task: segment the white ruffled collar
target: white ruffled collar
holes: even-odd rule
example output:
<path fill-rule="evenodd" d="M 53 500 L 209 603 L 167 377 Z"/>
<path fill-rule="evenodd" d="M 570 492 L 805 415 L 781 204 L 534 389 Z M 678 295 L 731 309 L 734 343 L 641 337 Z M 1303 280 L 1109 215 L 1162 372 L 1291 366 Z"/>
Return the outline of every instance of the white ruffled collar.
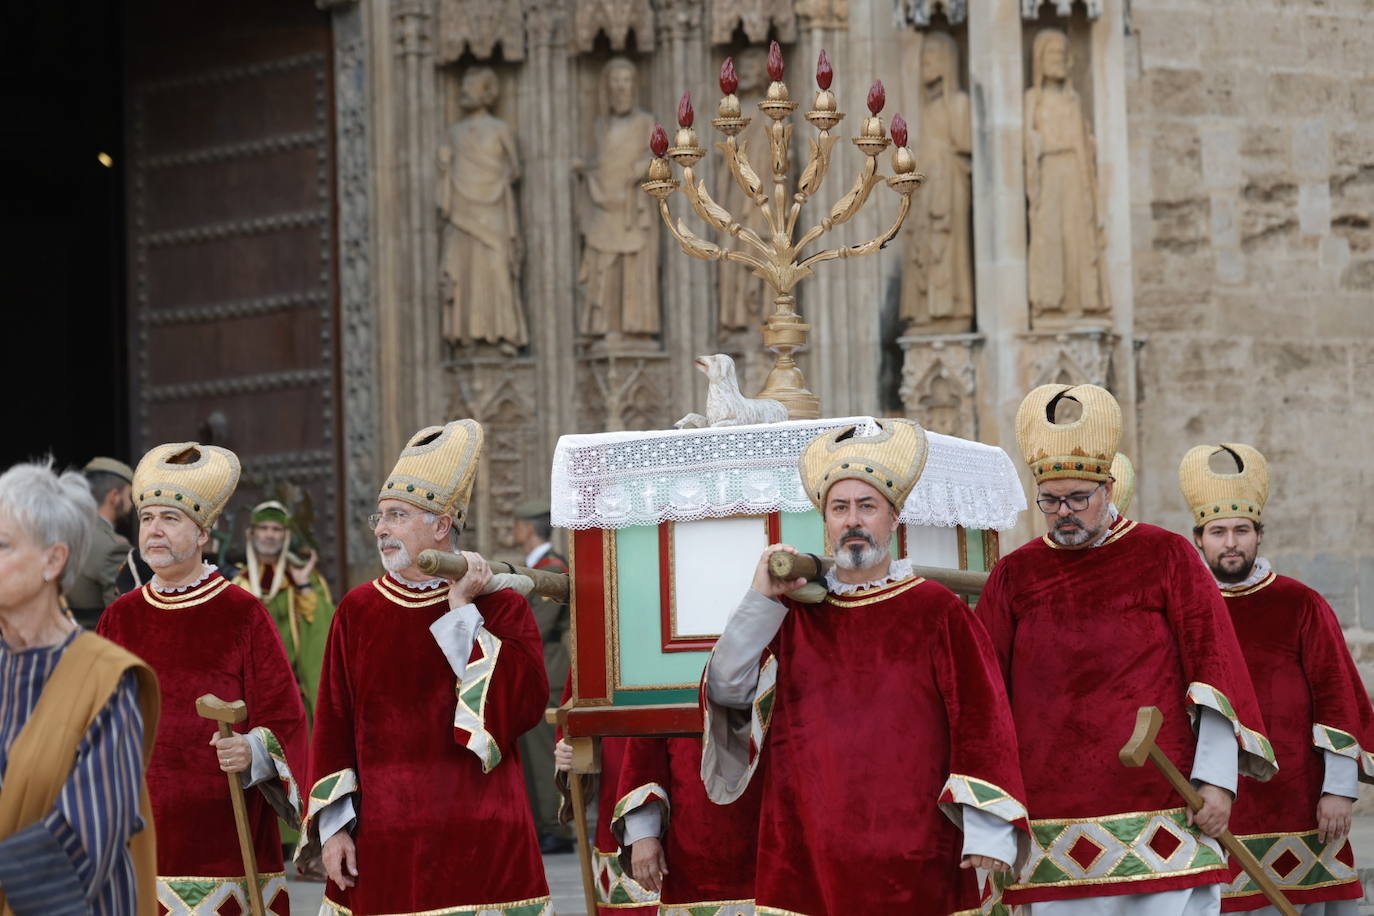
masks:
<path fill-rule="evenodd" d="M 413 589 L 426 590 L 438 588 L 444 585 L 448 584 L 448 580 L 441 578 L 432 578 L 419 581 L 412 581 L 401 576 L 394 572 L 388 572 L 387 575 L 400 585 Z"/>
<path fill-rule="evenodd" d="M 1265 557 L 1257 557 L 1250 574 L 1245 580 L 1238 582 L 1225 582 L 1219 579 L 1215 580 L 1222 590 L 1238 590 L 1245 589 L 1257 584 L 1271 573 L 1272 569 L 1270 562 Z"/>
<path fill-rule="evenodd" d="M 840 595 L 850 594 L 858 591 L 881 587 L 908 578 L 913 575 L 913 565 L 910 559 L 904 558 L 891 560 L 887 575 L 878 579 L 863 583 L 847 583 L 839 581 L 836 577 L 834 567 L 827 571 L 825 579 L 827 589 L 831 594 Z"/>
<path fill-rule="evenodd" d="M 213 574 L 217 572 L 217 568 L 208 562 L 202 561 L 202 574 L 197 580 L 185 586 L 173 587 L 162 584 L 159 576 L 155 573 L 150 583 L 155 590 L 161 593 L 168 594 L 182 593 L 195 588 L 202 584 Z"/>

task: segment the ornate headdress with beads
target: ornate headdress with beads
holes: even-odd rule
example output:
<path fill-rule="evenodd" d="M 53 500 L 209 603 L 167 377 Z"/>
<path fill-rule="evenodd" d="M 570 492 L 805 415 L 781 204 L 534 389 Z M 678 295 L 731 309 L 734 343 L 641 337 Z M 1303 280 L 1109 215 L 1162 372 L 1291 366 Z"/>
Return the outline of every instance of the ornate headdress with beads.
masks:
<path fill-rule="evenodd" d="M 912 420 L 890 419 L 874 420 L 880 431 L 872 436 L 857 436 L 858 426 L 849 426 L 829 431 L 812 440 L 802 452 L 799 469 L 808 497 L 823 514 L 826 494 L 831 486 L 843 479 L 857 479 L 869 484 L 883 494 L 899 513 L 920 477 L 928 456 L 928 445 L 925 430 Z"/>
<path fill-rule="evenodd" d="M 443 426 L 426 427 L 411 437 L 379 494 L 378 499 L 399 499 L 432 513 L 451 516 L 456 520 L 463 520 L 472 491 L 484 440 L 483 429 L 475 420 L 465 419 L 450 422 Z"/>
<path fill-rule="evenodd" d="M 1258 523 L 1269 494 L 1269 475 L 1267 462 L 1261 453 L 1250 445 L 1237 443 L 1226 443 L 1217 445 L 1198 445 L 1186 452 L 1179 468 L 1179 485 L 1197 526 L 1218 518 L 1246 518 Z M 1209 459 L 1223 451 L 1229 453 L 1236 463 L 1237 472 L 1219 473 L 1212 470 Z"/>
<path fill-rule="evenodd" d="M 1112 478 L 1111 471 L 1122 429 L 1122 414 L 1116 399 L 1106 390 L 1096 385 L 1078 385 L 1050 384 L 1037 387 L 1026 396 L 1017 412 L 1016 425 L 1018 444 L 1036 482 L 1060 478 L 1106 481 Z M 1061 400 L 1073 400 L 1081 405 L 1082 413 L 1076 420 L 1060 423 L 1054 421 L 1055 410 Z"/>
<path fill-rule="evenodd" d="M 211 528 L 235 490 L 240 476 L 240 461 L 233 452 L 221 447 L 190 442 L 161 444 L 148 451 L 140 461 L 133 475 L 132 492 L 134 505 L 137 510 L 151 506 L 164 506 L 181 509 L 203 529 Z"/>

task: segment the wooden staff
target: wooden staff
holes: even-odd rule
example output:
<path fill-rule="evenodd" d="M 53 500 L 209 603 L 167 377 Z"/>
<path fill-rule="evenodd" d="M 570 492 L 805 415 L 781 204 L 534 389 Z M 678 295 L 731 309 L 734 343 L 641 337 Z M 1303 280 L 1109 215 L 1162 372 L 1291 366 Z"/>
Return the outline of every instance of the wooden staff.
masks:
<path fill-rule="evenodd" d="M 226 773 L 237 833 L 248 886 L 247 891 L 252 916 L 265 916 L 258 878 L 253 841 L 249 831 L 244 794 L 239 773 Z M 228 703 L 211 694 L 200 696 L 196 701 L 196 709 L 199 716 L 218 722 L 220 738 L 233 736 L 231 724 L 244 721 L 247 717 L 246 704 L 241 700 Z"/>
<path fill-rule="evenodd" d="M 570 590 L 568 574 L 511 565 L 503 561 L 488 561 L 493 573 L 511 573 L 526 576 L 534 582 L 532 593 L 564 603 L 568 602 Z M 456 581 L 466 574 L 468 566 L 466 559 L 461 555 L 433 549 L 421 551 L 416 560 L 416 566 L 427 575 L 445 578 Z"/>
<path fill-rule="evenodd" d="M 1163 722 L 1163 715 L 1156 706 L 1138 708 L 1135 731 L 1119 753 L 1119 758 L 1126 767 L 1140 767 L 1149 759 L 1184 799 L 1189 809 L 1195 812 L 1203 807 L 1204 801 L 1198 792 L 1157 745 L 1156 739 Z M 1276 908 L 1285 916 L 1299 916 L 1297 911 L 1247 848 L 1227 829 L 1217 838 L 1223 847 L 1230 853 Z"/>
<path fill-rule="evenodd" d="M 820 581 L 835 564 L 834 557 L 811 554 L 793 554 L 786 551 L 777 551 L 769 556 L 769 571 L 774 578 L 784 581 L 789 581 L 799 578 L 815 581 Z M 913 566 L 913 571 L 916 575 L 944 585 L 955 593 L 970 596 L 978 596 L 985 586 L 988 576 L 986 572 L 947 569 L 935 567 Z"/>

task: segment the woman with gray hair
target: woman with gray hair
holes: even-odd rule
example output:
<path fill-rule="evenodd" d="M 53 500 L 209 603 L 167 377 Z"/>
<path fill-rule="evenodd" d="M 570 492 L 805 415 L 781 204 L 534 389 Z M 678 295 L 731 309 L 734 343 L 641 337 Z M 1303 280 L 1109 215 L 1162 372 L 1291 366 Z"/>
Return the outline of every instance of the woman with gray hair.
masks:
<path fill-rule="evenodd" d="M 0 475 L 0 916 L 88 914 L 154 914 L 157 910 L 154 887 L 155 847 L 144 773 L 157 723 L 160 699 L 155 676 L 137 657 L 77 625 L 64 608 L 62 596 L 76 578 L 89 545 L 97 507 L 82 476 L 74 472 L 54 473 L 50 462 L 15 465 Z"/>

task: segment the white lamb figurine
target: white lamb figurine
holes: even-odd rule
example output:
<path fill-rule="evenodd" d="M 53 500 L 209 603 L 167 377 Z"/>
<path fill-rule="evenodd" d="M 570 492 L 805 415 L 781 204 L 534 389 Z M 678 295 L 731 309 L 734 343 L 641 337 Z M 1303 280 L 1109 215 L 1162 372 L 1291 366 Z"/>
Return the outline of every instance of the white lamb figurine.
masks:
<path fill-rule="evenodd" d="M 740 393 L 733 359 L 725 354 L 699 356 L 693 362 L 708 378 L 706 414 L 690 413 L 673 425 L 678 429 L 733 426 L 784 421 L 788 419 L 787 408 L 775 399 L 747 398 Z"/>

